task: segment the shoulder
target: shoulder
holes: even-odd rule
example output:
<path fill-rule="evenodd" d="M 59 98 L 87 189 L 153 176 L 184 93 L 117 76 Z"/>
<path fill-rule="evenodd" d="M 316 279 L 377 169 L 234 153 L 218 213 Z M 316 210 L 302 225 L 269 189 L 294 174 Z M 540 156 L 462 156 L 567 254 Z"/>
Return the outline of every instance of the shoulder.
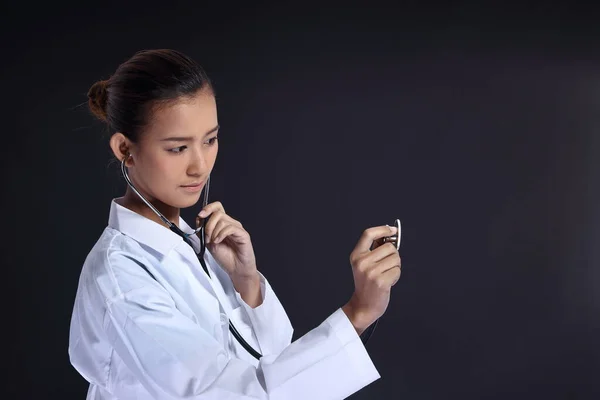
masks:
<path fill-rule="evenodd" d="M 114 229 L 107 227 L 89 253 L 85 261 L 81 272 L 80 285 L 84 285 L 88 291 L 95 292 L 106 301 L 121 296 L 125 293 L 138 288 L 156 284 L 152 276 L 148 271 L 148 267 L 155 261 L 154 255 L 147 249 L 143 247 L 135 240 Z"/>

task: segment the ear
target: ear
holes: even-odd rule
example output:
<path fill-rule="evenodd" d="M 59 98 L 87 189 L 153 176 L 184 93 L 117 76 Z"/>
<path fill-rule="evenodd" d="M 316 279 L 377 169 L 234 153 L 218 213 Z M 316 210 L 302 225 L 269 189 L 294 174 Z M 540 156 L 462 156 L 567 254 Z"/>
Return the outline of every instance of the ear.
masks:
<path fill-rule="evenodd" d="M 120 132 L 115 132 L 111 137 L 109 143 L 115 157 L 121 162 L 124 158 L 128 158 L 126 162 L 126 166 L 129 167 L 133 165 L 133 161 L 131 157 L 129 157 L 133 146 L 132 142 L 125 135 Z"/>

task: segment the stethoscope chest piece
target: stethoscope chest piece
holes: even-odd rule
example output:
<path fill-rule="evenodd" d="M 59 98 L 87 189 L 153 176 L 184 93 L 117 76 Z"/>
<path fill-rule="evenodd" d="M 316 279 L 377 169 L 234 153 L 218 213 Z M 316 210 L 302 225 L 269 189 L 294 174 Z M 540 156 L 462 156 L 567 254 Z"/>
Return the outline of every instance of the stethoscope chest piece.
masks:
<path fill-rule="evenodd" d="M 383 242 L 385 243 L 389 242 L 393 243 L 396 248 L 397 252 L 399 250 L 401 239 L 401 223 L 399 219 L 395 219 L 394 225 L 397 229 L 397 234 L 384 238 Z"/>

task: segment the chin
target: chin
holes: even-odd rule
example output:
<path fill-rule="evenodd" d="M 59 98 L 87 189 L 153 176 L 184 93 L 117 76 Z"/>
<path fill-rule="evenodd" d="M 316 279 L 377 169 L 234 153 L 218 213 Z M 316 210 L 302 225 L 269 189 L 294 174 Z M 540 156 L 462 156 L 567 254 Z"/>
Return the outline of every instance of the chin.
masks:
<path fill-rule="evenodd" d="M 179 197 L 173 199 L 172 206 L 183 209 L 184 208 L 188 208 L 193 206 L 197 204 L 200 198 L 199 194 L 196 196 L 177 196 Z"/>

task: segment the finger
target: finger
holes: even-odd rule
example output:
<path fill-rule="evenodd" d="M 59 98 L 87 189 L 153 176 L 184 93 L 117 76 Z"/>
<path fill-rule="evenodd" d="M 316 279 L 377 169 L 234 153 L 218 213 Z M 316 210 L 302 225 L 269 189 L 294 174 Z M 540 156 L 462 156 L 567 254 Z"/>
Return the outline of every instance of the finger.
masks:
<path fill-rule="evenodd" d="M 396 284 L 400 278 L 401 274 L 401 268 L 396 266 L 397 267 L 393 267 L 380 275 L 378 279 L 378 283 L 379 287 L 383 288 L 388 289 Z"/>
<path fill-rule="evenodd" d="M 376 263 L 372 270 L 368 273 L 372 273 L 375 276 L 380 275 L 395 267 L 401 268 L 401 259 L 397 252 L 388 256 L 381 260 L 380 262 Z"/>
<path fill-rule="evenodd" d="M 207 221 L 204 229 L 205 231 L 205 237 L 207 241 L 208 243 L 212 237 L 212 233 L 216 226 L 218 224 L 225 214 L 221 211 L 215 211 L 210 217 Z"/>
<path fill-rule="evenodd" d="M 237 226 L 232 225 L 228 225 L 223 229 L 216 236 L 214 243 L 221 243 L 224 239 L 229 238 L 236 242 L 242 242 L 248 237 L 248 233 L 243 229 Z"/>
<path fill-rule="evenodd" d="M 217 235 L 221 229 L 228 225 L 233 225 L 243 229 L 242 225 L 239 221 L 235 220 L 228 215 L 219 210 L 214 213 L 208 220 L 207 224 L 205 227 L 205 232 L 208 242 L 212 241 Z"/>
<path fill-rule="evenodd" d="M 371 247 L 370 249 L 371 251 L 376 249 L 382 245 L 385 244 L 385 238 L 389 236 L 384 236 L 384 237 L 377 239 L 373 242 Z M 387 228 L 391 226 L 386 224 Z"/>
<path fill-rule="evenodd" d="M 219 213 L 223 214 L 221 218 L 225 219 L 231 223 L 238 226 L 243 228 L 242 224 L 238 221 L 234 219 L 230 216 L 224 213 L 224 210 L 220 209 L 212 213 L 214 214 Z M 196 226 L 198 227 L 202 224 L 205 219 L 201 217 L 202 212 L 201 211 L 196 218 Z M 214 218 L 212 217 L 207 217 L 209 221 Z"/>
<path fill-rule="evenodd" d="M 217 237 L 222 229 L 229 225 L 232 225 L 237 227 L 243 229 L 242 225 L 239 221 L 235 220 L 229 216 L 230 215 L 220 213 L 219 216 L 219 221 L 211 232 L 211 240 L 212 240 Z"/>
<path fill-rule="evenodd" d="M 206 221 L 207 224 L 210 219 L 209 217 L 203 218 L 201 218 L 199 214 L 196 217 L 196 228 L 200 227 Z"/>
<path fill-rule="evenodd" d="M 376 249 L 372 251 L 368 254 L 364 256 L 366 262 L 375 263 L 380 261 L 390 255 L 399 254 L 395 246 L 391 243 L 385 243 Z"/>
<path fill-rule="evenodd" d="M 375 282 L 378 288 L 386 291 L 396 284 L 400 278 L 400 275 L 402 275 L 402 270 L 399 266 L 395 266 L 382 273 L 375 278 Z"/>
<path fill-rule="evenodd" d="M 209 242 L 214 242 L 214 241 L 222 230 L 229 226 L 230 224 L 227 220 L 226 222 L 225 216 L 222 216 L 218 222 L 216 224 L 212 230 L 210 234 L 210 238 Z"/>
<path fill-rule="evenodd" d="M 202 218 L 205 218 L 210 215 L 218 211 L 225 213 L 225 211 L 223 206 L 220 201 L 215 201 L 217 202 L 210 203 L 205 206 L 199 213 L 198 216 Z"/>
<path fill-rule="evenodd" d="M 397 230 L 396 227 L 391 227 L 384 225 L 385 226 L 380 226 L 366 229 L 361 236 L 354 250 L 359 253 L 363 253 L 369 251 L 373 242 L 378 239 L 395 234 Z"/>

